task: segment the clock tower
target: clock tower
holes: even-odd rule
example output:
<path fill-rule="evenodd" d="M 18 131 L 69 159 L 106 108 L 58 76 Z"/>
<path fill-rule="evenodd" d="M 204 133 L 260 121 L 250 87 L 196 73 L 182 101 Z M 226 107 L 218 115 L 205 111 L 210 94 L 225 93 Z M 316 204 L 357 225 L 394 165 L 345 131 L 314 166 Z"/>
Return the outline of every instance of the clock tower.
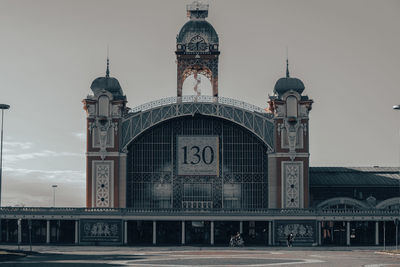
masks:
<path fill-rule="evenodd" d="M 177 96 L 181 98 L 183 84 L 186 78 L 193 74 L 196 75 L 201 74 L 208 78 L 212 85 L 213 96 L 218 98 L 218 70 L 219 44 L 218 35 L 212 25 L 204 19 L 208 16 L 208 5 L 202 4 L 196 1 L 187 6 L 187 14 L 190 19 L 181 29 L 177 37 L 176 53 L 177 59 Z"/>

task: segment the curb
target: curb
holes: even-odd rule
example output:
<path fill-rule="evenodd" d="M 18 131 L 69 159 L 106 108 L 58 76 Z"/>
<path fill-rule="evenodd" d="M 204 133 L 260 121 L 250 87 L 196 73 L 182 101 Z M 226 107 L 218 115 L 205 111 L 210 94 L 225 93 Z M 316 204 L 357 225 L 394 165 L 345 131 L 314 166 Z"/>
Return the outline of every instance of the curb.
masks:
<path fill-rule="evenodd" d="M 379 251 L 374 253 L 377 253 L 375 254 L 387 255 L 396 256 L 400 256 L 400 253 L 387 252 L 383 251 Z"/>

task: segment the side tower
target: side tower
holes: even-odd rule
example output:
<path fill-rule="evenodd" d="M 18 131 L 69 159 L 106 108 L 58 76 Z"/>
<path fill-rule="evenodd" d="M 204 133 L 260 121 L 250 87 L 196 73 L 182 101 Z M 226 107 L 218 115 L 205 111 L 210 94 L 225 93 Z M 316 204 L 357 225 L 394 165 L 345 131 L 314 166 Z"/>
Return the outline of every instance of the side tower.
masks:
<path fill-rule="evenodd" d="M 107 58 L 107 65 L 106 76 L 95 79 L 92 83 L 91 88 L 94 93 L 83 100 L 84 108 L 87 113 L 87 142 L 86 165 L 86 205 L 88 208 L 97 207 L 116 208 L 124 206 L 125 192 L 118 192 L 124 189 L 124 181 L 120 181 L 120 176 L 124 178 L 126 154 L 120 153 L 119 148 L 120 122 L 126 110 L 126 97 L 123 92 L 118 80 L 109 76 L 109 61 Z"/>
<path fill-rule="evenodd" d="M 279 79 L 276 83 L 274 89 L 274 95 L 269 97 L 269 108 L 274 116 L 274 142 L 275 146 L 274 151 L 268 155 L 269 159 L 269 208 L 307 208 L 309 204 L 309 134 L 308 130 L 309 120 L 309 112 L 311 109 L 313 101 L 306 96 L 302 94 L 305 88 L 303 82 L 299 79 L 289 77 L 288 62 L 287 63 L 286 77 Z"/>
<path fill-rule="evenodd" d="M 186 78 L 193 74 L 196 75 L 201 74 L 207 77 L 211 81 L 214 98 L 218 96 L 218 70 L 219 44 L 218 36 L 212 25 L 205 20 L 208 15 L 208 6 L 196 1 L 187 6 L 187 14 L 190 19 L 181 29 L 177 37 L 176 53 L 177 59 L 177 96 L 181 98 L 183 84 Z"/>

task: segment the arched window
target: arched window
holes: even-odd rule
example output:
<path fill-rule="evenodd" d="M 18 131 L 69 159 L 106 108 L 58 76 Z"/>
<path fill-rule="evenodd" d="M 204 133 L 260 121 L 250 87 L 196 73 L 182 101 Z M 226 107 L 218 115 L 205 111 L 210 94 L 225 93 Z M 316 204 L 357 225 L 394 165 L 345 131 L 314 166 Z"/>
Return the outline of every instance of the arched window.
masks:
<path fill-rule="evenodd" d="M 287 109 L 287 117 L 297 117 L 297 100 L 295 96 L 289 96 L 286 101 Z"/>
<path fill-rule="evenodd" d="M 103 116 L 108 117 L 109 115 L 109 98 L 106 96 L 101 96 L 99 99 L 99 108 L 98 112 L 99 116 Z"/>

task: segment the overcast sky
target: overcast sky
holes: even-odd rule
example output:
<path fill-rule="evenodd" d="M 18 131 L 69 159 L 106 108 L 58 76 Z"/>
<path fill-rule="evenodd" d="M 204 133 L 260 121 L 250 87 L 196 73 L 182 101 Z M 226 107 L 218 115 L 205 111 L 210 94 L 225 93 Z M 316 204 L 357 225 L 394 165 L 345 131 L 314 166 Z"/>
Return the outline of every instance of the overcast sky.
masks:
<path fill-rule="evenodd" d="M 56 206 L 85 206 L 85 114 L 81 101 L 89 94 L 92 80 L 105 74 L 107 44 L 110 48 L 111 76 L 118 78 L 131 107 L 153 100 L 176 95 L 176 76 L 175 49 L 176 35 L 186 20 L 186 0 L 128 0 L 124 1 L 80 0 L 38 0 L 34 1 L 0 0 L 0 103 L 11 104 L 11 109 L 5 113 L 5 133 L 2 205 L 52 206 L 52 185 L 57 183 Z M 392 111 L 392 106 L 400 103 L 400 1 L 340 0 L 331 1 L 315 0 L 280 1 L 254 0 L 210 0 L 209 20 L 220 36 L 219 95 L 245 101 L 265 108 L 276 81 L 285 74 L 286 47 L 289 46 L 290 74 L 305 82 L 305 93 L 315 101 L 310 116 L 310 138 L 311 166 L 399 166 L 400 112 Z"/>

